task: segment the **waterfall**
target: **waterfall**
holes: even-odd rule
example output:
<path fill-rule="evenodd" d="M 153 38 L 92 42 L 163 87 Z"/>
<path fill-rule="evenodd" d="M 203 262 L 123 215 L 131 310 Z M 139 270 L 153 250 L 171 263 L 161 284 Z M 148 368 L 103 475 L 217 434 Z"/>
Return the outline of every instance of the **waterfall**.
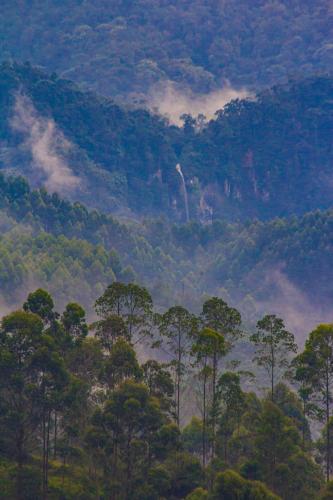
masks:
<path fill-rule="evenodd" d="M 180 164 L 177 164 L 176 167 L 177 172 L 178 172 L 181 177 L 182 181 L 182 185 L 184 198 L 185 209 L 186 217 L 186 222 L 188 223 L 190 221 L 189 214 L 188 197 L 187 190 L 184 177 Z"/>

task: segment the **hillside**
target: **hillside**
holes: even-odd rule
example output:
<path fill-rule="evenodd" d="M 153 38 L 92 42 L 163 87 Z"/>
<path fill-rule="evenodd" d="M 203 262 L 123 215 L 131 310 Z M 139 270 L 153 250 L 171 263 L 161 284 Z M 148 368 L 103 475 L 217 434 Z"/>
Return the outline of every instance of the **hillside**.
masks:
<path fill-rule="evenodd" d="M 144 110 L 131 110 L 120 107 L 110 100 L 92 93 L 83 92 L 71 82 L 53 75 L 49 76 L 29 65 L 7 64 L 0 67 L 0 167 L 6 172 L 23 174 L 33 186 L 45 185 L 50 191 L 57 191 L 73 200 L 79 200 L 92 207 L 108 212 L 130 215 L 152 215 L 163 214 L 176 221 L 185 221 L 184 200 L 181 179 L 174 166 L 181 162 L 188 192 L 190 219 L 203 221 L 223 217 L 232 220 L 256 217 L 260 219 L 301 214 L 317 209 L 328 209 L 332 204 L 333 198 L 331 166 L 333 159 L 332 141 L 333 117 L 333 79 L 325 76 L 289 82 L 258 94 L 257 98 L 232 102 L 219 112 L 216 119 L 207 123 L 201 118 L 184 117 L 184 127 L 170 126 L 165 120 Z"/>
<path fill-rule="evenodd" d="M 96 295 L 115 279 L 125 281 L 135 280 L 144 284 L 151 292 L 158 306 L 166 307 L 181 301 L 193 310 L 197 309 L 203 297 L 218 294 L 239 307 L 247 321 L 253 322 L 261 312 L 272 311 L 282 314 L 300 336 L 315 322 L 330 316 L 333 293 L 331 257 L 333 249 L 332 231 L 333 223 L 333 211 L 311 213 L 299 218 L 277 219 L 267 222 L 233 223 L 218 221 L 206 226 L 195 223 L 185 225 L 171 224 L 165 220 L 146 220 L 141 223 L 121 223 L 114 218 L 95 211 L 88 211 L 83 205 L 70 203 L 55 195 L 48 195 L 45 190 L 32 191 L 23 179 L 1 179 L 0 185 L 1 227 L 0 250 L 0 279 L 3 306 L 18 302 L 33 287 L 42 286 L 51 291 L 62 308 L 66 299 L 80 301 L 91 313 L 91 305 Z"/>
<path fill-rule="evenodd" d="M 0 500 L 333 500 L 333 0 L 2 0 L 0 11 Z"/>
<path fill-rule="evenodd" d="M 223 80 L 228 78 L 234 86 L 245 86 L 256 89 L 286 81 L 291 76 L 305 76 L 332 70 L 332 8 L 329 0 L 305 1 L 269 0 L 179 1 L 143 0 L 135 2 L 126 0 L 103 1 L 51 0 L 43 2 L 36 0 L 3 0 L 0 16 L 0 58 L 32 62 L 80 83 L 105 95 L 127 99 L 129 94 L 145 94 L 158 82 L 170 80 L 199 93 L 205 93 L 221 87 Z"/>
<path fill-rule="evenodd" d="M 29 65 L 3 64 L 0 71 L 0 95 L 1 115 L 0 119 L 1 167 L 22 173 L 35 185 L 45 185 L 51 190 L 56 190 L 105 210 L 131 207 L 136 211 L 168 207 L 168 200 L 164 201 L 163 190 L 153 177 L 159 167 L 167 174 L 176 162 L 174 153 L 168 142 L 168 128 L 161 119 L 143 110 L 127 111 L 114 104 L 111 100 L 89 93 L 84 93 L 70 81 L 60 79 L 55 75 L 49 76 Z"/>

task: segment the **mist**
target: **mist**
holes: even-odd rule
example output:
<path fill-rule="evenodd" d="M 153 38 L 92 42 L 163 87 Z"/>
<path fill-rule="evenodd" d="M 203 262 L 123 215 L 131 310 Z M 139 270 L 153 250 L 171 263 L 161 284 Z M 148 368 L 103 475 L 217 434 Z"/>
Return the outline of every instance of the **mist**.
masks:
<path fill-rule="evenodd" d="M 211 92 L 207 94 L 195 94 L 189 90 L 179 90 L 173 82 L 169 81 L 153 88 L 148 97 L 148 106 L 152 112 L 156 112 L 168 118 L 171 123 L 178 126 L 182 125 L 181 115 L 188 114 L 195 116 L 202 114 L 209 120 L 214 119 L 216 111 L 223 108 L 226 104 L 235 99 L 244 99 L 252 96 L 252 94 L 244 88 L 237 90 L 232 88 L 228 82 L 223 88 Z"/>
<path fill-rule="evenodd" d="M 11 125 L 14 130 L 23 134 L 24 140 L 23 146 L 28 150 L 31 155 L 32 161 L 32 167 L 41 179 L 47 190 L 63 193 L 67 193 L 76 189 L 80 183 L 80 179 L 74 175 L 71 169 L 66 162 L 65 157 L 71 147 L 71 144 L 58 129 L 53 119 L 49 118 L 45 119 L 38 114 L 31 101 L 28 97 L 18 93 L 15 98 L 14 114 L 11 120 Z"/>
<path fill-rule="evenodd" d="M 257 303 L 257 309 L 264 312 L 264 314 L 276 314 L 283 319 L 288 330 L 294 333 L 299 347 L 302 348 L 308 335 L 318 324 L 325 323 L 331 323 L 333 320 L 333 311 L 326 307 L 313 303 L 308 296 L 295 285 L 289 279 L 280 269 L 271 270 L 266 276 L 265 285 L 268 289 L 274 289 L 273 297 L 267 301 L 261 301 Z"/>

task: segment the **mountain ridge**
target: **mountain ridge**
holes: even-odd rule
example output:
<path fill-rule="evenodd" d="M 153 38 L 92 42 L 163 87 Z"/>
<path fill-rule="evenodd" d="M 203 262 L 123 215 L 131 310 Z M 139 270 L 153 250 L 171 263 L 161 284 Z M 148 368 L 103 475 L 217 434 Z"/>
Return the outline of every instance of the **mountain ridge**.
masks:
<path fill-rule="evenodd" d="M 333 201 L 331 165 L 333 161 L 331 137 L 333 129 L 333 79 L 325 76 L 290 82 L 260 93 L 255 99 L 234 100 L 217 113 L 216 119 L 206 123 L 202 117 L 185 116 L 183 127 L 172 126 L 162 117 L 150 114 L 147 110 L 121 108 L 110 100 L 91 93 L 84 92 L 70 82 L 46 74 L 27 65 L 6 64 L 0 67 L 0 97 L 2 112 L 0 119 L 1 167 L 10 172 L 23 174 L 32 184 L 49 182 L 50 164 L 72 173 L 80 182 L 70 197 L 105 211 L 135 215 L 163 214 L 178 222 L 186 219 L 181 179 L 175 167 L 180 162 L 185 177 L 191 220 L 202 220 L 224 217 L 233 220 L 251 218 L 267 219 L 329 208 Z M 22 127 L 13 128 L 13 114 Z M 64 181 L 64 193 L 68 187 Z"/>

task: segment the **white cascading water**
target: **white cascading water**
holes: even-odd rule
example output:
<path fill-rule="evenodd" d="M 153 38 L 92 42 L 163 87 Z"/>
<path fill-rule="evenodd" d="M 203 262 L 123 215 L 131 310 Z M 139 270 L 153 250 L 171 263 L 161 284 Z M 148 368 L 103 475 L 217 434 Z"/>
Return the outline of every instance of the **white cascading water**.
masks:
<path fill-rule="evenodd" d="M 181 176 L 182 182 L 183 191 L 185 208 L 186 217 L 186 221 L 187 223 L 190 221 L 189 214 L 188 197 L 187 190 L 184 177 L 180 164 L 176 164 L 176 169 L 180 176 Z"/>

